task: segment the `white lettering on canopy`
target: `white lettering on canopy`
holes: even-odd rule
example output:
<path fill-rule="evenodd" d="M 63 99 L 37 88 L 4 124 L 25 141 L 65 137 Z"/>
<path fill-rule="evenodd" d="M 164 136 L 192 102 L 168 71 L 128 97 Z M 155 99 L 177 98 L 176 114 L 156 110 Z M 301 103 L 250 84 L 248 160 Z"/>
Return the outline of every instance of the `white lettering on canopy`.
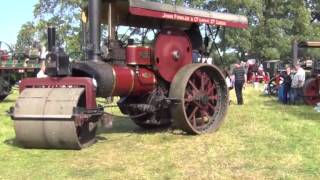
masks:
<path fill-rule="evenodd" d="M 163 14 L 162 18 L 169 19 L 174 19 L 174 15 L 170 13 L 163 13 Z"/>
<path fill-rule="evenodd" d="M 211 18 L 207 18 L 192 16 L 178 14 L 172 13 L 163 13 L 162 18 L 167 19 L 183 21 L 199 23 L 211 24 L 222 25 L 224 26 L 228 23 L 225 21 L 218 20 Z"/>

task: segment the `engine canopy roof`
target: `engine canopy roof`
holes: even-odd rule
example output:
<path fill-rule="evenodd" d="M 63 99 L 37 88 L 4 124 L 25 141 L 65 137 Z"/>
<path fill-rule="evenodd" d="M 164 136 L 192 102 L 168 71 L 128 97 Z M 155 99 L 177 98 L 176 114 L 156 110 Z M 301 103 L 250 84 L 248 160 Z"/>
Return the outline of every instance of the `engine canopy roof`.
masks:
<path fill-rule="evenodd" d="M 298 43 L 298 47 L 303 48 L 320 48 L 320 41 L 303 41 Z"/>
<path fill-rule="evenodd" d="M 115 1 L 111 0 L 102 0 L 102 23 L 107 24 L 108 20 L 108 3 L 112 2 L 114 10 L 114 17 L 113 17 L 115 25 L 131 26 L 136 27 L 146 28 L 157 29 L 164 27 L 184 27 L 188 28 L 192 23 L 207 24 L 213 25 L 230 27 L 237 28 L 248 28 L 248 21 L 247 17 L 241 15 L 237 15 L 228 13 L 224 13 L 214 12 L 191 8 L 182 7 L 169 4 L 165 4 L 143 0 L 119 0 Z"/>

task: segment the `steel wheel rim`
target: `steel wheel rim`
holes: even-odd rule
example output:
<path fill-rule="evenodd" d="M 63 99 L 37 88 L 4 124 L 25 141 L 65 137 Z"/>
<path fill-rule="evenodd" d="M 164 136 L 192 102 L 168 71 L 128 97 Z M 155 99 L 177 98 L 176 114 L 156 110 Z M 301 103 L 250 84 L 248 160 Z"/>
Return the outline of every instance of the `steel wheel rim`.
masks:
<path fill-rule="evenodd" d="M 170 98 L 176 98 L 180 100 L 180 103 L 174 104 L 170 109 L 174 124 L 179 128 L 188 133 L 195 134 L 202 134 L 216 131 L 220 126 L 226 114 L 229 100 L 228 95 L 228 89 L 224 77 L 219 69 L 213 65 L 201 64 L 190 64 L 180 70 L 177 74 L 170 89 Z M 191 94 L 195 89 L 202 89 L 202 91 Z M 196 84 L 191 81 L 197 81 Z M 200 82 L 202 77 L 202 83 Z M 204 86 L 203 84 L 208 84 Z"/>
<path fill-rule="evenodd" d="M 183 105 L 185 110 L 185 114 L 187 118 L 189 124 L 198 131 L 202 131 L 207 129 L 207 127 L 214 123 L 214 116 L 217 111 L 218 101 L 219 99 L 217 90 L 216 83 L 211 80 L 208 73 L 203 70 L 199 69 L 193 74 L 191 76 L 188 81 L 184 94 L 184 98 Z"/>

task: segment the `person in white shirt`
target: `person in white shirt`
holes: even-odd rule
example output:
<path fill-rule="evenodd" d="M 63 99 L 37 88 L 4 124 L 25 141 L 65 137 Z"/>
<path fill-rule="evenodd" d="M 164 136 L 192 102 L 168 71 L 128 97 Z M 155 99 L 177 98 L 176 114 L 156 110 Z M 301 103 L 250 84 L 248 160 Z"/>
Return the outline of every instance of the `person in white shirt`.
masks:
<path fill-rule="evenodd" d="M 301 103 L 302 102 L 303 92 L 303 88 L 305 80 L 305 70 L 299 65 L 301 64 L 296 64 L 295 66 L 296 72 L 297 73 L 293 76 L 291 84 L 290 97 L 290 102 L 293 104 Z"/>
<path fill-rule="evenodd" d="M 41 61 L 45 60 L 48 53 L 45 46 L 42 46 L 40 54 L 40 59 Z"/>
<path fill-rule="evenodd" d="M 41 67 L 39 72 L 37 74 L 37 78 L 45 78 L 49 76 L 45 74 L 46 67 L 44 59 L 41 63 Z"/>

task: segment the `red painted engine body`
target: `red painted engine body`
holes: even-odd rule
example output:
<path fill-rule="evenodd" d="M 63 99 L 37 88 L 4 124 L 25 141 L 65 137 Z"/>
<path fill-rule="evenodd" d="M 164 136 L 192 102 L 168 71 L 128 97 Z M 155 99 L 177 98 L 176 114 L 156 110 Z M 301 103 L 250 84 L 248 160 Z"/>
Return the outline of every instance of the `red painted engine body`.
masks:
<path fill-rule="evenodd" d="M 153 48 L 142 46 L 133 46 L 129 45 L 125 50 L 126 64 L 117 65 L 89 62 L 78 63 L 79 66 L 73 67 L 79 71 L 83 71 L 89 77 L 94 78 L 97 82 L 97 97 L 124 96 L 136 96 L 145 95 L 155 89 L 158 81 L 160 80 L 164 80 L 170 83 L 178 71 L 184 66 L 192 63 L 192 46 L 188 37 L 183 31 L 175 29 L 166 29 L 158 34 Z M 46 81 L 34 79 L 33 83 L 37 84 L 41 83 L 46 84 Z M 72 84 L 72 79 L 77 77 L 70 77 L 66 79 Z M 74 76 L 81 76 L 81 74 L 74 74 Z M 58 83 L 60 78 L 56 78 L 56 82 Z M 53 80 L 48 82 L 52 84 Z"/>
<path fill-rule="evenodd" d="M 166 81 L 171 82 L 177 72 L 185 65 L 192 63 L 192 46 L 188 37 L 183 31 L 172 29 L 167 29 L 157 35 L 155 43 L 154 50 L 149 47 L 129 45 L 126 50 L 126 60 L 127 66 L 113 66 L 113 70 L 114 82 L 112 92 L 112 96 L 119 96 L 142 95 L 151 91 L 155 88 L 157 81 L 157 75 L 161 77 Z M 156 71 L 149 69 L 153 66 Z"/>
<path fill-rule="evenodd" d="M 156 38 L 154 50 L 155 65 L 158 72 L 161 77 L 166 81 L 171 82 L 178 71 L 184 66 L 192 63 L 192 46 L 188 36 L 185 32 L 175 29 L 166 29 L 159 33 Z"/>
<path fill-rule="evenodd" d="M 128 65 L 151 65 L 152 49 L 149 47 L 143 46 L 139 46 L 131 45 L 127 47 L 126 52 L 126 61 Z"/>
<path fill-rule="evenodd" d="M 65 77 L 61 78 L 55 77 L 49 77 L 47 78 L 26 78 L 22 80 L 19 86 L 19 88 L 20 94 L 24 89 L 29 88 L 78 88 L 80 87 L 85 88 L 85 94 L 86 108 L 89 109 L 93 109 L 97 107 L 96 100 L 95 101 L 96 95 L 96 90 L 94 87 L 93 82 L 91 78 L 81 77 Z"/>
<path fill-rule="evenodd" d="M 153 90 L 154 89 L 157 82 L 155 74 L 151 71 L 145 68 L 138 68 L 127 66 L 114 66 L 113 68 L 113 72 L 115 80 L 114 83 L 112 92 L 112 96 L 122 96 L 137 95 L 141 95 L 149 92 Z"/>

